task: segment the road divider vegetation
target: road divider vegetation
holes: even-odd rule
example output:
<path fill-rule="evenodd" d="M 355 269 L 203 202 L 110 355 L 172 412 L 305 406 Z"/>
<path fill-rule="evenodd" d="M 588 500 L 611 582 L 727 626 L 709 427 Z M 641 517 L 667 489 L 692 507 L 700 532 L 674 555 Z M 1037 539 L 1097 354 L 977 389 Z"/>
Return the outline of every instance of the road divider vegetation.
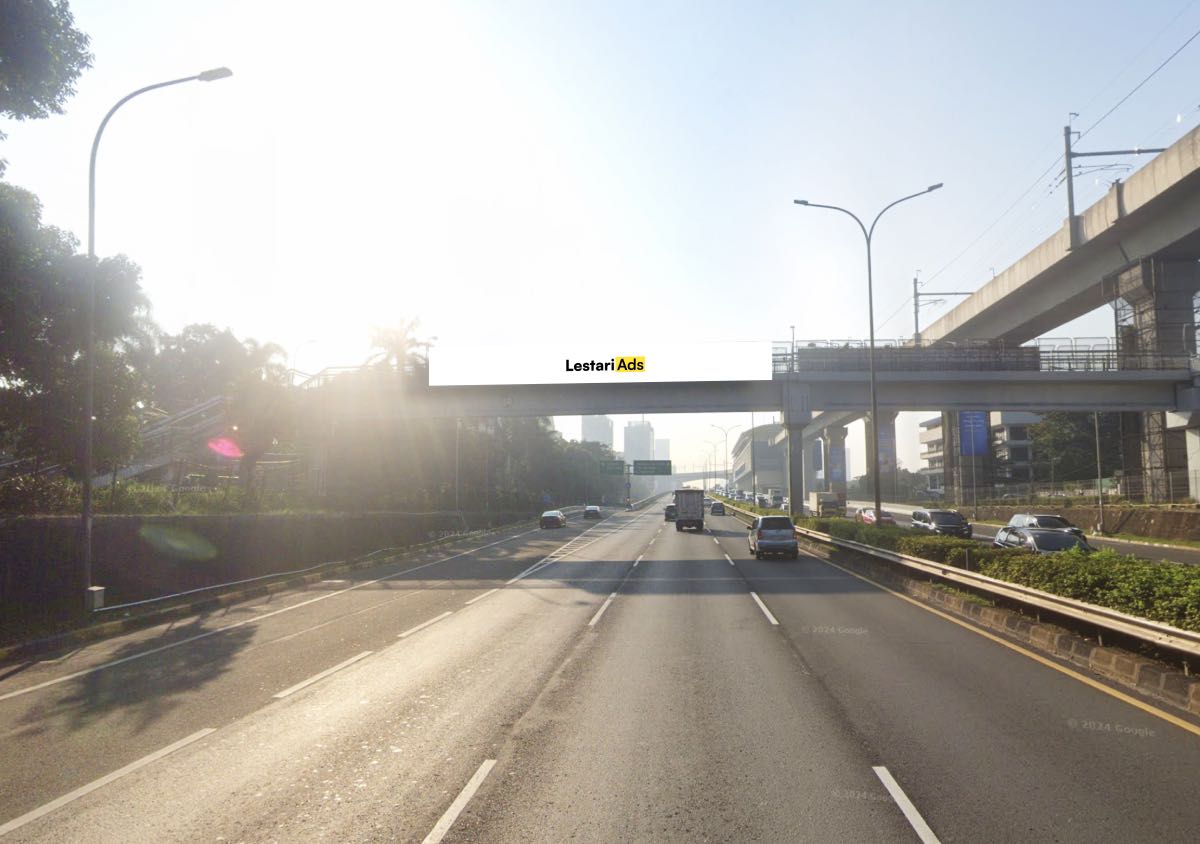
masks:
<path fill-rule="evenodd" d="M 991 577 L 1188 630 L 1200 631 L 1200 567 L 1184 566 L 1168 562 L 1156 562 L 1105 550 L 1089 553 L 1074 550 L 1050 554 L 1032 554 L 1020 549 L 986 547 L 972 540 L 946 536 L 918 535 L 902 528 L 866 525 L 844 518 L 797 518 L 796 526 L 846 540 L 973 571 Z"/>

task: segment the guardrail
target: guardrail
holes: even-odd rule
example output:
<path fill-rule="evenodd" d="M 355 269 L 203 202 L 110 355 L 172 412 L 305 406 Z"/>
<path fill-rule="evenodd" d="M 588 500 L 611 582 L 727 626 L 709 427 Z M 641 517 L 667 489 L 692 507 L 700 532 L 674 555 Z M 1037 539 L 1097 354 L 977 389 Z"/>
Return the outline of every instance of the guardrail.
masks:
<path fill-rule="evenodd" d="M 940 563 L 899 553 L 803 528 L 795 527 L 797 537 L 813 540 L 883 559 L 910 569 L 1020 604 L 1051 612 L 1105 630 L 1113 631 L 1155 645 L 1200 658 L 1200 632 L 1184 630 L 1165 624 L 1025 586 L 1008 582 Z M 755 514 L 727 504 L 726 510 L 744 521 L 752 522 Z"/>
<path fill-rule="evenodd" d="M 527 520 L 472 531 L 468 530 L 447 535 L 435 540 L 414 545 L 383 548 L 347 560 L 325 561 L 302 568 L 265 574 L 258 576 L 204 586 L 165 595 L 101 607 L 93 611 L 98 615 L 175 600 L 196 595 L 269 581 L 294 577 L 347 564 L 368 563 L 376 557 L 381 557 L 380 564 L 385 563 L 387 555 L 396 555 L 445 542 L 452 542 L 472 535 L 499 532 L 530 521 L 536 521 L 536 515 Z M 577 515 L 583 512 L 583 505 L 570 505 L 557 508 L 567 515 Z M 429 513 L 408 515 L 462 515 L 460 511 L 438 511 Z"/>

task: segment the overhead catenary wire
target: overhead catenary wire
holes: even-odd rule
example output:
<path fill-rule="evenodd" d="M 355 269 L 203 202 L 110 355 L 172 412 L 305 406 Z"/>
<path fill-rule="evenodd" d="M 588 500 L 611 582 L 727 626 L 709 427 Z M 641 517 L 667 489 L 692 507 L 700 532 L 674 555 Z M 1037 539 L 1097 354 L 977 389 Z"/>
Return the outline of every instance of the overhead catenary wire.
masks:
<path fill-rule="evenodd" d="M 1018 207 L 1035 188 L 1063 162 L 1064 156 L 1059 154 L 1020 195 L 995 218 L 974 238 L 945 264 L 923 282 L 922 286 L 936 279 L 957 263 L 983 240 L 995 227 Z M 1082 133 L 1080 138 L 1092 131 L 1132 97 L 1200 35 L 1199 29 L 1149 74 Z M 1178 11 L 1120 72 L 1088 101 L 1089 106 L 1138 60 L 1179 18 L 1195 4 L 1197 0 L 1193 0 Z"/>
<path fill-rule="evenodd" d="M 1200 29 L 1197 29 L 1192 35 L 1123 97 L 1090 126 L 1079 135 L 1080 140 L 1096 128 L 1151 80 L 1188 46 L 1200 36 Z"/>

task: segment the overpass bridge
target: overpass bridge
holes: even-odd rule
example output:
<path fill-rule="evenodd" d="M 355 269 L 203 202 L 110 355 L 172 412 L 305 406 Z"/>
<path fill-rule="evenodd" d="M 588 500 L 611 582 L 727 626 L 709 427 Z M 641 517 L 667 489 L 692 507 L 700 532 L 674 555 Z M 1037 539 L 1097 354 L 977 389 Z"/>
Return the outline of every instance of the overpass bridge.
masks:
<path fill-rule="evenodd" d="M 350 372 L 318 381 L 313 412 L 328 419 L 344 418 L 393 420 L 619 414 L 775 411 L 783 416 L 789 495 L 799 501 L 815 481 L 815 469 L 805 465 L 804 430 L 813 430 L 813 412 L 820 411 L 820 428 L 831 447 L 844 448 L 844 427 L 839 445 L 828 420 L 864 414 L 870 405 L 866 350 L 859 344 L 810 343 L 779 344 L 773 355 L 769 380 L 573 384 L 426 386 L 399 378 L 363 381 Z M 895 412 L 930 408 L 1038 410 L 1116 410 L 1130 412 L 1200 409 L 1200 393 L 1190 357 L 1147 353 L 1123 360 L 1115 351 L 1082 350 L 1074 352 L 992 344 L 961 344 L 955 347 L 877 349 L 877 385 L 882 418 L 894 419 Z M 891 457 L 884 455 L 884 464 L 895 467 L 893 436 Z"/>

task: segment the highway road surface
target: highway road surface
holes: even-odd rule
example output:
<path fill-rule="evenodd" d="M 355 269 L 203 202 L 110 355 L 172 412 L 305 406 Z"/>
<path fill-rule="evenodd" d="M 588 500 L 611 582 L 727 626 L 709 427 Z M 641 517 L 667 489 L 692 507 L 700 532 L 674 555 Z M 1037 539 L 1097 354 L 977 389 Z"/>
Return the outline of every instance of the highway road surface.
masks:
<path fill-rule="evenodd" d="M 1114 539 L 1093 537 L 1088 535 L 1088 542 L 1098 548 L 1107 548 L 1122 554 L 1129 554 L 1152 560 L 1163 560 L 1190 565 L 1200 565 L 1200 548 L 1173 547 Z M 888 503 L 884 502 L 883 509 L 895 517 L 898 525 L 906 527 L 911 523 L 911 513 L 921 505 Z M 990 544 L 1000 526 L 973 522 L 973 537 Z M 846 502 L 851 514 L 854 508 L 874 506 L 869 502 Z M 969 517 L 970 508 L 956 508 Z M 1053 512 L 1043 509 L 1036 509 L 1038 513 Z M 941 505 L 948 509 L 957 509 L 950 505 Z M 1081 526 L 1087 531 L 1087 526 Z"/>
<path fill-rule="evenodd" d="M 327 841 L 331 842 L 896 841 L 1196 841 L 1200 823 L 1200 725 L 876 587 L 818 558 L 755 561 L 747 552 L 746 531 L 733 517 L 710 517 L 706 533 L 677 532 L 656 507 L 557 530 L 517 530 L 93 645 L 37 663 L 0 666 L 0 842 Z"/>

